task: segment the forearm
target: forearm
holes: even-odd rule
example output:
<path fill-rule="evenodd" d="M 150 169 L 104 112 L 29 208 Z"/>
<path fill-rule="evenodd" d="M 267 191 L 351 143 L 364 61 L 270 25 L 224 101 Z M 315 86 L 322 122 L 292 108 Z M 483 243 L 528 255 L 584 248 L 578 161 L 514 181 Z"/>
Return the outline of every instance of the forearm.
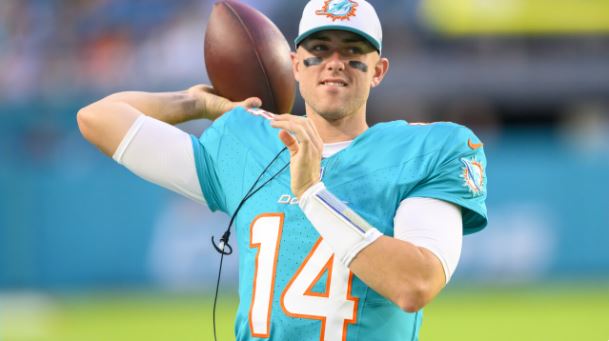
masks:
<path fill-rule="evenodd" d="M 354 274 L 370 287 L 406 311 L 417 311 L 432 299 L 442 288 L 446 281 L 441 262 L 432 252 L 408 242 L 385 236 L 358 215 L 326 189 L 323 183 L 318 183 L 307 190 L 300 199 L 299 204 L 307 218 L 334 252 L 337 259 L 352 270 Z"/>
<path fill-rule="evenodd" d="M 232 102 L 216 94 L 212 87 L 205 85 L 196 85 L 188 89 L 175 92 L 153 93 L 130 91 L 113 94 L 85 107 L 78 112 L 77 118 L 79 127 L 84 137 L 90 142 L 98 147 L 105 155 L 112 156 L 122 139 L 137 117 L 143 114 L 170 124 L 175 124 L 191 120 L 203 118 L 214 120 L 237 106 L 252 107 L 258 107 L 262 104 L 258 98 L 251 97 L 239 102 Z"/>
<path fill-rule="evenodd" d="M 187 90 L 182 91 L 155 93 L 133 91 L 121 92 L 113 94 L 101 100 L 105 102 L 124 103 L 131 106 L 143 114 L 159 120 L 173 125 L 191 120 L 203 118 L 204 108 L 202 102 Z"/>
<path fill-rule="evenodd" d="M 203 117 L 204 108 L 202 96 L 197 96 L 192 89 L 182 91 L 158 93 L 137 92 L 133 91 L 116 93 L 106 97 L 83 108 L 78 113 L 77 118 L 79 127 L 84 137 L 90 142 L 96 146 L 105 154 L 109 156 L 113 154 L 128 130 L 138 117 L 143 114 L 170 124 L 174 124 Z"/>
<path fill-rule="evenodd" d="M 436 256 L 426 249 L 408 242 L 385 236 L 383 236 L 360 251 L 350 264 L 350 270 L 367 285 L 383 296 L 389 299 L 405 311 L 418 311 L 433 299 L 441 290 L 444 286 L 445 281 L 441 263 Z"/>

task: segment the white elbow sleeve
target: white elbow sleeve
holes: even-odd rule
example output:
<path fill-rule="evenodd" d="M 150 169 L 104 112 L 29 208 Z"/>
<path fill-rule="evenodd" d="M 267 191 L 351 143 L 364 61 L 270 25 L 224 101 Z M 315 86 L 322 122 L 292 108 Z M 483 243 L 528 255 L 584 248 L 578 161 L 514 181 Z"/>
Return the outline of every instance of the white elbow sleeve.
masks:
<path fill-rule="evenodd" d="M 302 196 L 299 202 L 301 208 L 305 215 L 327 243 L 332 249 L 337 257 L 345 266 L 349 266 L 351 262 L 360 251 L 380 237 L 382 233 L 370 225 L 361 217 L 326 189 L 324 184 L 320 182 L 307 190 Z"/>
<path fill-rule="evenodd" d="M 113 159 L 144 179 L 183 195 L 198 202 L 205 203 L 204 197 L 200 187 L 195 165 L 193 148 L 190 136 L 181 130 L 168 124 L 141 114 L 132 125 L 124 137 L 114 154 Z"/>
<path fill-rule="evenodd" d="M 440 261 L 443 267 L 446 281 L 448 283 L 456 268 L 459 260 L 462 246 L 462 219 L 461 210 L 459 206 L 438 199 L 413 197 L 405 199 L 400 205 L 394 218 L 394 237 L 401 240 L 407 241 L 417 246 L 425 248 L 433 253 Z"/>

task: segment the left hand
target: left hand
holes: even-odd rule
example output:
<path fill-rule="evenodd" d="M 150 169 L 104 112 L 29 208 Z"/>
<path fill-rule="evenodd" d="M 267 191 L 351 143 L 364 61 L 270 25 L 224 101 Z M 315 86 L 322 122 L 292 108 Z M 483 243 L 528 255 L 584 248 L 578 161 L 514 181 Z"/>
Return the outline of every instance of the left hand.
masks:
<path fill-rule="evenodd" d="M 323 142 L 313 123 L 308 118 L 289 114 L 277 115 L 271 122 L 271 126 L 282 129 L 279 134 L 279 138 L 288 149 L 291 157 L 290 169 L 291 175 L 291 191 L 299 198 L 310 187 L 320 182 L 321 161 L 323 146 Z"/>
<path fill-rule="evenodd" d="M 214 88 L 208 85 L 202 84 L 198 84 L 187 89 L 186 92 L 192 96 L 196 101 L 195 108 L 197 108 L 200 116 L 195 118 L 203 118 L 211 120 L 215 120 L 225 113 L 233 109 L 238 106 L 241 106 L 247 108 L 255 108 L 259 107 L 263 104 L 260 99 L 256 97 L 251 97 L 239 102 L 233 102 L 225 98 L 220 96 Z"/>

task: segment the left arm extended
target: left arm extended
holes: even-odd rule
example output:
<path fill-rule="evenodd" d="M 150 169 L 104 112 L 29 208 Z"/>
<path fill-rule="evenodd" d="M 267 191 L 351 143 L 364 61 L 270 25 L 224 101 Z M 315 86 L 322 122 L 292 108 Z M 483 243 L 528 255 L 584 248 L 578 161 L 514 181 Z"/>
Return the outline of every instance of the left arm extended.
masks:
<path fill-rule="evenodd" d="M 460 255 L 462 236 L 462 221 L 460 208 L 448 202 L 429 198 L 409 198 L 403 201 L 398 208 L 394 218 L 394 238 L 383 235 L 374 227 L 326 189 L 323 183 L 319 182 L 305 191 L 300 198 L 299 204 L 305 215 L 335 253 L 336 258 L 353 271 L 362 281 L 406 311 L 413 312 L 419 310 L 435 297 L 452 275 Z"/>
<path fill-rule="evenodd" d="M 455 270 L 460 256 L 463 234 L 461 208 L 451 203 L 431 198 L 409 198 L 401 202 L 394 218 L 394 232 L 395 238 L 383 237 L 362 250 L 351 263 L 351 270 L 366 279 L 370 286 L 388 295 L 393 295 L 392 300 L 406 311 L 417 311 L 431 301 L 447 283 Z"/>
<path fill-rule="evenodd" d="M 444 286 L 445 282 L 443 268 L 438 258 L 426 248 L 417 246 L 409 242 L 386 236 L 382 236 L 362 250 L 355 258 L 350 265 L 350 270 L 369 286 L 392 301 L 402 309 L 409 312 L 415 312 L 421 309 L 437 295 Z"/>
<path fill-rule="evenodd" d="M 339 200 L 328 199 L 327 195 L 331 195 L 319 181 L 321 154 L 323 143 L 312 123 L 308 119 L 285 114 L 277 116 L 271 123 L 274 127 L 283 129 L 278 136 L 288 148 L 291 156 L 291 184 L 293 193 L 299 197 L 305 214 L 341 260 L 365 283 L 380 294 L 393 302 L 405 311 L 414 312 L 419 310 L 432 300 L 443 288 L 447 280 L 442 262 L 430 249 L 418 246 L 410 242 L 382 235 L 358 216 L 354 216 Z M 456 210 L 460 222 L 460 211 L 456 206 L 446 203 L 448 209 Z M 318 219 L 322 221 L 334 220 L 332 224 L 321 224 L 314 222 Z M 322 226 L 342 227 L 329 229 Z M 316 214 L 307 214 L 308 210 Z"/>
<path fill-rule="evenodd" d="M 449 280 L 457 265 L 460 255 L 462 239 L 462 220 L 460 207 L 450 203 L 435 199 L 421 198 L 410 198 L 403 201 L 397 211 L 394 221 L 394 238 L 383 236 L 360 251 L 350 264 L 350 269 L 371 287 L 394 302 L 404 310 L 411 312 L 420 310 L 437 295 Z"/>

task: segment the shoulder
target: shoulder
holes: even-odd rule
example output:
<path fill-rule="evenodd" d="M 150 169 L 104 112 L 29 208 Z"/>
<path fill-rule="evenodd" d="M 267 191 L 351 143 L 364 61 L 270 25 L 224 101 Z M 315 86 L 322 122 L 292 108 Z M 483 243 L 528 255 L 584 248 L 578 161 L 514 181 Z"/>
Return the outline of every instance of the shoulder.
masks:
<path fill-rule="evenodd" d="M 469 154 L 474 151 L 482 151 L 483 145 L 473 131 L 467 127 L 453 122 L 438 122 L 429 125 L 430 127 L 429 139 L 442 146 L 441 150 L 448 153 L 462 153 Z"/>
<path fill-rule="evenodd" d="M 414 168 L 408 168 L 407 177 L 411 176 L 410 172 L 415 172 L 419 168 L 421 172 L 416 186 L 409 191 L 408 196 L 415 197 L 430 197 L 453 203 L 463 208 L 463 222 L 466 233 L 473 233 L 486 225 L 487 217 L 485 202 L 486 198 L 486 160 L 483 144 L 473 132 L 465 126 L 449 122 L 439 122 L 437 123 L 420 125 L 416 124 L 408 124 L 413 136 L 418 136 L 418 140 L 415 140 L 420 148 L 417 154 L 420 158 Z"/>
<path fill-rule="evenodd" d="M 376 135 L 388 143 L 405 150 L 417 151 L 420 154 L 436 153 L 465 152 L 469 150 L 477 150 L 483 145 L 476 135 L 468 128 L 462 125 L 451 122 L 417 123 L 408 123 L 405 121 L 394 121 L 379 124 L 375 127 L 377 130 Z"/>
<path fill-rule="evenodd" d="M 200 141 L 207 146 L 217 146 L 218 150 L 221 144 L 225 150 L 231 150 L 231 152 L 246 152 L 252 150 L 263 152 L 275 150 L 280 143 L 276 129 L 271 126 L 269 120 L 275 115 L 260 109 L 248 109 L 241 107 L 237 107 L 215 120 L 211 126 L 206 129 L 200 137 Z"/>
<path fill-rule="evenodd" d="M 212 127 L 221 127 L 223 128 L 227 126 L 238 126 L 242 124 L 257 125 L 267 125 L 266 122 L 276 115 L 266 111 L 262 109 L 254 108 L 248 109 L 239 106 L 225 113 L 213 122 Z"/>
<path fill-rule="evenodd" d="M 237 107 L 225 113 L 213 122 L 211 126 L 205 130 L 202 137 L 207 134 L 214 135 L 233 135 L 238 138 L 254 138 L 254 137 L 267 134 L 273 130 L 269 122 L 275 114 L 266 111 L 261 109 L 247 109 L 243 107 Z M 255 136 L 249 136 L 253 134 Z"/>
<path fill-rule="evenodd" d="M 459 134 L 464 134 L 469 133 L 473 134 L 470 129 L 462 125 L 451 122 L 441 122 L 423 123 L 415 122 L 411 123 L 404 121 L 392 121 L 380 123 L 374 126 L 383 136 L 388 134 L 393 137 L 398 136 L 408 136 L 416 138 L 434 138 Z"/>
<path fill-rule="evenodd" d="M 431 139 L 437 142 L 450 142 L 463 137 L 474 137 L 475 135 L 470 129 L 462 125 L 452 122 L 415 123 L 406 123 L 403 132 L 410 134 L 418 138 L 427 139 Z"/>

